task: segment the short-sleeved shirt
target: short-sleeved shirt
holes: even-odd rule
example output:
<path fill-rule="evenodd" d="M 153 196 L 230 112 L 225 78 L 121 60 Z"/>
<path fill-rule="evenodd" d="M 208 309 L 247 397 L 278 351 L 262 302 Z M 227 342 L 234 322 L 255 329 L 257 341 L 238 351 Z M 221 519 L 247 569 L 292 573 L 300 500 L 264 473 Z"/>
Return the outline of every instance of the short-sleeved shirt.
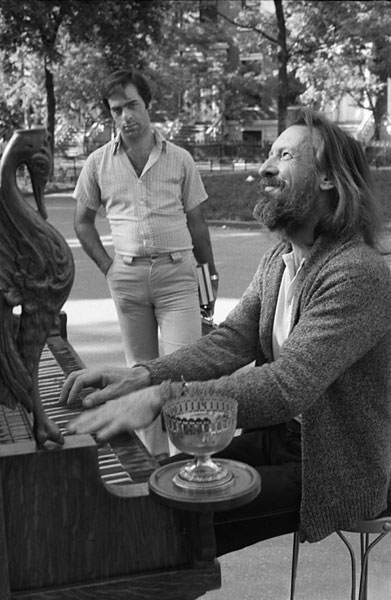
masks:
<path fill-rule="evenodd" d="M 187 226 L 186 214 L 206 200 L 207 196 L 202 180 L 193 159 L 188 151 L 164 139 L 159 132 L 155 131 L 155 144 L 142 173 L 138 176 L 126 153 L 121 141 L 120 135 L 92 153 L 87 159 L 79 177 L 73 196 L 77 202 L 95 211 L 103 207 L 110 224 L 115 252 L 124 256 L 146 256 L 157 253 L 191 250 L 193 246 L 191 236 Z"/>

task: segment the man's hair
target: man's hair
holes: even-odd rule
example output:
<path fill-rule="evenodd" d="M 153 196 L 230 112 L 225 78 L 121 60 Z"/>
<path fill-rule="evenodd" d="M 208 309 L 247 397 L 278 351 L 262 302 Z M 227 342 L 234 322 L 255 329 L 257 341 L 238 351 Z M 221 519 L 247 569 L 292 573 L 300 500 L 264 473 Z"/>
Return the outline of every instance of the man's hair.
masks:
<path fill-rule="evenodd" d="M 135 70 L 117 70 L 110 75 L 104 80 L 101 91 L 102 99 L 106 108 L 110 113 L 110 108 L 108 100 L 111 96 L 117 93 L 122 93 L 128 84 L 132 84 L 137 90 L 140 96 L 143 100 L 147 108 L 148 108 L 152 98 L 151 90 L 148 81 L 142 74 Z"/>
<path fill-rule="evenodd" d="M 370 170 L 366 157 L 360 143 L 323 115 L 304 108 L 297 113 L 294 125 L 304 125 L 308 127 L 313 138 L 315 152 L 314 156 L 315 164 L 319 172 L 324 172 L 334 187 L 331 191 L 331 209 L 330 214 L 326 216 L 326 221 L 321 224 L 322 228 L 336 235 L 351 235 L 357 233 L 361 233 L 365 242 L 372 247 L 376 246 L 382 227 L 382 211 L 380 201 L 376 195 Z M 313 136 L 314 130 L 319 134 L 320 142 L 316 143 L 318 136 Z"/>

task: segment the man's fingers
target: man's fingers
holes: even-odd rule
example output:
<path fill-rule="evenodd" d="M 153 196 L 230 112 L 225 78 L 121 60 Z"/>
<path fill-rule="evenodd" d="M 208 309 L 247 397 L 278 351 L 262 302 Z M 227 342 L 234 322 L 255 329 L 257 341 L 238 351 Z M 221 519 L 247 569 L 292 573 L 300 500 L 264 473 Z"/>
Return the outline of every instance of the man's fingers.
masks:
<path fill-rule="evenodd" d="M 102 406 L 97 406 L 84 411 L 67 425 L 67 432 L 71 434 L 96 434 L 98 441 L 104 441 L 121 432 L 136 430 L 148 426 L 157 416 L 161 409 L 162 401 L 160 395 L 160 388 L 156 385 L 113 400 L 105 402 Z M 100 402 L 105 395 L 101 393 L 103 390 L 99 392 L 95 392 L 85 399 L 84 404 L 88 398 L 93 400 L 98 398 Z"/>
<path fill-rule="evenodd" d="M 119 395 L 118 391 L 116 391 L 118 387 L 116 384 L 111 384 L 103 389 L 95 391 L 90 394 L 83 399 L 82 403 L 85 408 L 92 408 L 100 405 L 105 403 L 110 400 L 117 398 Z"/>
<path fill-rule="evenodd" d="M 69 434 L 96 434 L 97 442 L 104 442 L 120 432 L 121 430 L 121 420 L 115 417 L 115 410 L 113 415 L 112 413 L 112 407 L 108 407 L 108 409 L 106 404 L 105 407 L 89 410 L 81 414 L 75 419 L 68 423 L 66 429 Z"/>
<path fill-rule="evenodd" d="M 122 432 L 122 429 L 118 427 L 118 424 L 114 423 L 107 424 L 104 428 L 103 426 L 97 433 L 97 441 L 100 443 L 104 443 L 108 441 L 113 437 L 117 435 Z"/>
<path fill-rule="evenodd" d="M 71 405 L 77 403 L 79 400 L 79 395 L 85 387 L 100 387 L 101 383 L 101 372 L 88 370 L 79 370 L 71 373 L 67 378 L 64 383 L 60 394 L 59 403 Z"/>
<path fill-rule="evenodd" d="M 139 366 L 132 368 L 119 368 L 111 367 L 104 369 L 87 369 L 76 371 L 70 374 L 64 383 L 60 395 L 59 403 L 65 405 L 71 405 L 80 401 L 79 395 L 84 389 L 89 387 L 98 388 L 97 392 L 93 392 L 87 396 L 82 405 L 88 407 L 97 406 L 112 399 L 118 398 L 150 385 L 150 373 L 145 367 Z"/>
<path fill-rule="evenodd" d="M 103 417 L 102 412 L 97 409 L 86 412 L 80 415 L 75 419 L 71 421 L 67 424 L 66 429 L 68 433 L 73 434 L 96 433 L 103 426 L 106 421 Z"/>
<path fill-rule="evenodd" d="M 69 375 L 65 381 L 61 390 L 59 399 L 59 403 L 63 405 L 67 404 L 74 404 L 76 395 L 80 392 L 83 386 L 77 379 L 80 375 L 80 371 L 74 371 Z"/>

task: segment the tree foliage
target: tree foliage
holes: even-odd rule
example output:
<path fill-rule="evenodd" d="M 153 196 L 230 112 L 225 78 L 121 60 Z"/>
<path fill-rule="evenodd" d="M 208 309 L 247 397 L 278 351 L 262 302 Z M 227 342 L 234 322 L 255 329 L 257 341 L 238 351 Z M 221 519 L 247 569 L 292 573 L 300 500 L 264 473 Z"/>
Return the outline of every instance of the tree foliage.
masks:
<path fill-rule="evenodd" d="M 54 74 L 56 67 L 64 62 L 64 56 L 61 52 L 64 48 L 61 44 L 62 36 L 67 34 L 70 40 L 81 44 L 85 42 L 99 49 L 99 56 L 106 68 L 126 66 L 131 56 L 132 65 L 141 66 L 147 49 L 160 36 L 160 23 L 159 19 L 163 6 L 161 2 L 150 0 L 144 2 L 140 0 L 19 0 L 15 2 L 0 0 L 0 45 L 3 50 L 6 63 L 6 71 L 18 71 L 19 65 L 13 63 L 12 58 L 17 49 L 21 49 L 26 55 L 33 53 L 41 62 L 46 96 L 47 116 L 47 126 L 54 142 L 56 111 L 56 101 Z"/>
<path fill-rule="evenodd" d="M 278 74 L 277 94 L 279 131 L 285 127 L 289 105 L 305 103 L 322 109 L 333 100 L 337 102 L 345 95 L 350 95 L 357 105 L 372 110 L 377 138 L 379 134 L 381 121 L 386 111 L 387 80 L 391 75 L 391 6 L 388 0 L 369 1 L 365 0 L 344 1 L 340 0 L 274 0 L 275 12 L 262 9 L 262 3 L 252 3 L 244 8 L 235 18 L 229 18 L 221 12 L 220 16 L 238 28 L 253 32 L 257 37 L 254 47 L 265 56 L 274 56 Z"/>
<path fill-rule="evenodd" d="M 252 32 L 253 50 L 266 56 L 273 57 L 278 72 L 276 81 L 278 126 L 279 133 L 285 129 L 288 105 L 294 103 L 299 92 L 299 86 L 293 71 L 289 72 L 289 56 L 288 37 L 284 4 L 282 0 L 274 0 L 274 12 L 263 9 L 261 1 L 258 5 L 252 4 L 244 7 L 234 19 L 225 13 L 220 11 L 219 16 L 233 25 L 239 30 L 244 30 L 248 32 Z M 271 80 L 270 73 L 265 72 L 269 77 L 262 90 L 267 89 L 267 83 Z M 264 60 L 262 67 L 263 71 L 266 65 Z"/>
<path fill-rule="evenodd" d="M 387 81 L 391 74 L 391 4 L 386 0 L 378 0 L 371 2 L 359 0 L 348 2 L 337 0 L 332 2 L 326 1 L 295 2 L 296 23 L 300 15 L 301 28 L 306 33 L 300 41 L 303 51 L 294 53 L 292 58 L 298 68 L 298 75 L 306 83 L 307 89 L 301 100 L 321 109 L 332 100 L 339 101 L 343 95 L 349 95 L 356 105 L 371 110 L 375 126 L 375 138 L 379 140 L 381 124 L 387 110 Z"/>
<path fill-rule="evenodd" d="M 322 109 L 348 95 L 359 105 L 372 110 L 377 136 L 386 111 L 386 85 L 391 73 L 391 26 L 390 3 L 386 0 L 367 1 L 315 0 L 276 0 L 267 4 L 275 9 L 270 11 L 263 2 L 244 3 L 239 0 L 224 0 L 218 3 L 221 12 L 200 10 L 200 3 L 192 0 L 0 0 L 0 57 L 3 63 L 0 126 L 7 127 L 45 121 L 52 134 L 61 121 L 77 121 L 88 124 L 89 120 L 100 116 L 99 84 L 110 69 L 135 67 L 143 70 L 152 82 L 154 91 L 153 116 L 160 112 L 172 120 L 179 116 L 185 121 L 211 120 L 223 113 L 227 118 L 236 119 L 241 116 L 243 107 L 257 107 L 266 118 L 278 117 L 280 131 L 286 126 L 288 107 L 299 103 Z M 258 59 L 248 59 L 255 54 Z"/>

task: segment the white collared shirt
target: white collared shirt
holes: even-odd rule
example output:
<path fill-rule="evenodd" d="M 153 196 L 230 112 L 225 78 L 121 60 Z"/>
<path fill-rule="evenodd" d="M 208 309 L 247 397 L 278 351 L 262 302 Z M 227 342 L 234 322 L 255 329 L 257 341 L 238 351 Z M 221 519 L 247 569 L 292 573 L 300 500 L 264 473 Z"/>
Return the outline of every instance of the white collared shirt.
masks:
<path fill-rule="evenodd" d="M 279 357 L 281 348 L 288 336 L 291 330 L 292 316 L 292 312 L 297 284 L 297 277 L 304 264 L 308 251 L 302 248 L 294 247 L 291 253 L 282 255 L 285 264 L 285 268 L 281 282 L 279 292 L 274 319 L 272 337 L 272 343 L 274 361 Z M 301 424 L 301 414 L 293 418 Z"/>
<path fill-rule="evenodd" d="M 274 361 L 278 358 L 282 346 L 289 335 L 291 330 L 292 312 L 297 284 L 297 276 L 302 267 L 309 252 L 301 248 L 299 251 L 296 247 L 289 253 L 281 256 L 285 264 L 285 268 L 281 282 L 279 292 L 274 318 L 272 338 L 272 345 Z"/>
<path fill-rule="evenodd" d="M 126 154 L 119 137 L 93 152 L 87 159 L 78 180 L 73 196 L 79 202 L 88 208 L 96 211 L 103 206 L 110 224 L 115 251 L 122 256 L 140 256 L 177 251 L 191 250 L 193 246 L 192 240 L 187 224 L 186 214 L 206 200 L 207 195 L 197 168 L 189 152 L 167 141 L 156 130 L 155 135 L 156 142 L 140 177 L 136 172 Z"/>

